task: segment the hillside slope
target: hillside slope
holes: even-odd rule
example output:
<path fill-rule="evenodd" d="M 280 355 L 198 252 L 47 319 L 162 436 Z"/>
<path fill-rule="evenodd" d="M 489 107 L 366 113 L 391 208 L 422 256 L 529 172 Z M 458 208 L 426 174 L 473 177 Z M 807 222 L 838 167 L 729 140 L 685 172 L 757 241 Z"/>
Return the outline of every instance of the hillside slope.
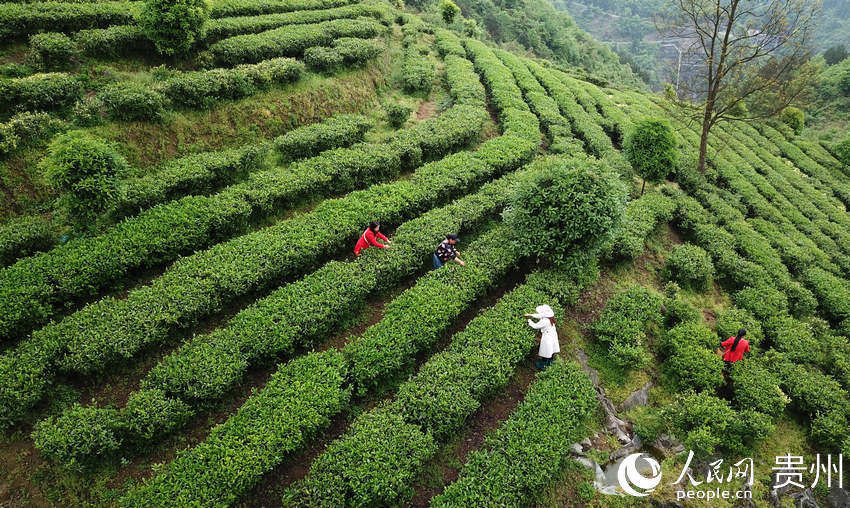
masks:
<path fill-rule="evenodd" d="M 114 142 L 131 167 L 120 194 L 88 229 L 57 245 L 57 232 L 72 230 L 58 212 L 49 224 L 7 222 L 0 238 L 0 404 L 2 504 L 49 506 L 630 506 L 677 499 L 668 479 L 678 477 L 692 449 L 694 474 L 703 476 L 718 455 L 730 463 L 751 456 L 756 473 L 748 490 L 757 506 L 770 503 L 774 460 L 779 454 L 850 456 L 850 279 L 850 172 L 822 145 L 801 139 L 780 125 L 726 125 L 713 131 L 709 171 L 695 173 L 696 127 L 665 99 L 615 82 L 586 81 L 588 71 L 564 72 L 562 65 L 510 52 L 379 2 L 219 0 L 203 50 L 169 66 L 150 54 L 120 54 L 140 41 L 133 25 L 121 25 L 136 4 L 4 4 L 0 10 L 21 33 L 5 42 L 6 67 L 27 75 L 2 82 L 9 129 L 39 136 L 42 141 L 13 149 L 5 177 L 40 181 L 47 142 L 72 127 Z M 520 186 L 560 168 L 587 168 L 629 190 L 623 221 L 594 260 L 569 273 L 518 253 L 502 215 Z M 672 124 L 680 156 L 661 184 L 642 186 L 621 149 L 637 121 L 662 117 Z M 40 9 L 57 9 L 78 55 L 60 73 L 34 73 L 8 64 L 28 50 L 21 36 L 35 30 Z M 576 441 L 584 458 L 610 468 L 625 454 L 643 450 L 658 458 L 665 481 L 646 499 L 606 495 L 612 489 L 576 460 Z M 537 338 L 522 316 L 544 302 L 554 307 L 561 344 L 560 358 L 541 374 L 535 368 Z M 744 326 L 751 349 L 727 374 L 715 348 Z M 463 266 L 454 262 L 432 271 L 434 249 L 449 231 L 460 235 Z M 354 256 L 351 249 L 373 220 L 392 243 Z M 805 494 L 823 502 L 846 493 L 820 488 L 783 490 L 783 503 Z"/>

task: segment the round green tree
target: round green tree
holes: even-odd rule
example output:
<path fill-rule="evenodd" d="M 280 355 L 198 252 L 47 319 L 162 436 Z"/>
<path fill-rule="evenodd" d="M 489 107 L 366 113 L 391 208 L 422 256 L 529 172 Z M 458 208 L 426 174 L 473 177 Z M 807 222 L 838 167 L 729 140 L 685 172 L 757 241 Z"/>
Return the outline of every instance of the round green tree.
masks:
<path fill-rule="evenodd" d="M 787 107 L 781 111 L 780 119 L 793 130 L 795 134 L 800 135 L 805 124 L 805 115 L 803 111 L 795 107 Z"/>
<path fill-rule="evenodd" d="M 440 10 L 442 17 L 446 24 L 452 24 L 456 16 L 460 13 L 460 9 L 455 3 L 450 0 L 442 0 L 440 4 Z"/>
<path fill-rule="evenodd" d="M 160 53 L 166 55 L 177 55 L 187 53 L 194 43 L 202 39 L 205 33 L 204 24 L 209 16 L 209 7 L 205 0 L 145 0 L 139 18 L 139 24 L 148 38 L 153 42 Z"/>
<path fill-rule="evenodd" d="M 97 221 L 98 215 L 107 208 L 110 202 L 120 194 L 120 179 L 130 166 L 111 144 L 83 131 L 72 131 L 55 138 L 48 147 L 48 153 L 39 165 L 45 178 L 52 187 L 61 193 L 60 206 L 66 210 L 70 218 L 80 230 L 86 230 Z"/>
<path fill-rule="evenodd" d="M 626 137 L 624 145 L 625 154 L 634 169 L 644 180 L 644 188 L 646 182 L 659 183 L 674 169 L 677 161 L 677 146 L 675 137 L 669 123 L 663 120 L 651 118 L 647 118 L 636 123 L 633 129 Z"/>
<path fill-rule="evenodd" d="M 601 161 L 574 158 L 566 159 L 553 157 L 542 162 L 542 170 L 520 183 L 511 197 L 509 206 L 504 213 L 505 222 L 512 230 L 514 241 L 523 254 L 547 259 L 562 268 L 579 271 L 585 268 L 591 260 L 595 259 L 601 246 L 621 224 L 627 197 L 626 187 L 614 172 Z"/>

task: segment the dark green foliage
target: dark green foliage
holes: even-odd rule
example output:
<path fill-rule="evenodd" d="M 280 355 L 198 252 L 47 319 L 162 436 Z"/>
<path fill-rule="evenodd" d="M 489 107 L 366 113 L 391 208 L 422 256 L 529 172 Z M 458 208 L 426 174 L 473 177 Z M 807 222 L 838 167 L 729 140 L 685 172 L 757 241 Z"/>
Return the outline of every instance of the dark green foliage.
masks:
<path fill-rule="evenodd" d="M 95 406 L 83 406 L 76 404 L 58 417 L 49 417 L 35 426 L 32 436 L 35 444 L 43 456 L 72 470 L 80 471 L 92 466 L 92 462 L 80 461 L 78 457 L 93 457 L 112 456 L 121 446 L 121 424 L 116 411 L 99 409 Z"/>
<path fill-rule="evenodd" d="M 723 452 L 737 454 L 752 451 L 753 446 L 773 432 L 774 427 L 768 415 L 750 410 L 735 412 L 727 401 L 704 392 L 696 394 L 681 394 L 664 410 L 665 416 L 672 431 L 681 440 L 685 447 L 702 456 L 712 455 L 717 452 Z"/>
<path fill-rule="evenodd" d="M 688 345 L 677 349 L 673 354 L 669 356 L 664 364 L 665 371 L 670 375 L 677 390 L 682 391 L 688 390 L 713 392 L 723 381 L 722 375 L 723 365 L 722 359 L 716 355 L 713 349 L 708 349 L 698 346 L 692 346 Z"/>
<path fill-rule="evenodd" d="M 77 227 L 85 231 L 92 226 L 101 212 L 105 210 L 120 194 L 120 179 L 129 169 L 127 162 L 117 151 L 114 146 L 83 131 L 73 131 L 56 138 L 49 146 L 48 153 L 39 165 L 46 179 L 57 191 L 63 193 L 62 204 Z"/>
<path fill-rule="evenodd" d="M 10 220 L 0 225 L 0 267 L 4 267 L 13 263 L 16 259 L 51 248 L 57 242 L 57 235 L 48 221 L 38 216 L 28 216 Z"/>
<path fill-rule="evenodd" d="M 8 122 L 0 123 L 0 156 L 8 155 L 20 149 L 37 144 L 41 141 L 67 128 L 66 123 L 43 112 L 20 112 L 11 117 Z"/>
<path fill-rule="evenodd" d="M 203 39 L 205 35 L 204 24 L 209 17 L 209 6 L 205 0 L 144 0 L 143 6 L 139 15 L 138 23 L 146 35 L 154 44 L 159 53 L 170 56 L 184 54 L 188 52 L 194 44 Z"/>
<path fill-rule="evenodd" d="M 826 50 L 823 54 L 825 60 L 827 65 L 835 65 L 843 60 L 848 57 L 848 53 L 846 47 L 842 44 L 832 46 Z"/>
<path fill-rule="evenodd" d="M 747 287 L 735 293 L 733 297 L 736 305 L 751 312 L 755 317 L 764 320 L 788 313 L 788 301 L 786 295 L 780 291 L 768 285 L 760 285 Z"/>
<path fill-rule="evenodd" d="M 581 438 L 581 423 L 592 414 L 598 403 L 593 385 L 578 364 L 558 361 L 538 375 L 522 403 L 496 431 L 487 437 L 485 447 L 470 454 L 457 480 L 446 488 L 444 492 L 432 500 L 432 506 L 521 506 L 536 498 L 551 482 L 562 468 L 570 445 Z M 548 432 L 540 433 L 545 428 Z"/>
<path fill-rule="evenodd" d="M 710 256 L 704 249 L 689 243 L 674 246 L 667 259 L 666 270 L 668 277 L 682 285 L 682 286 L 704 291 L 709 288 L 714 277 L 714 267 Z"/>
<path fill-rule="evenodd" d="M 731 307 L 717 314 L 716 329 L 720 342 L 725 341 L 728 337 L 736 336 L 738 331 L 742 328 L 747 331 L 746 339 L 751 346 L 757 346 L 763 342 L 764 338 L 761 324 L 761 320 L 756 319 L 749 311 L 735 307 Z"/>
<path fill-rule="evenodd" d="M 136 25 L 116 25 L 105 28 L 82 30 L 73 35 L 74 41 L 80 52 L 88 56 L 113 58 L 138 52 L 141 53 L 157 51 L 154 45 L 147 37 L 143 29 Z"/>
<path fill-rule="evenodd" d="M 301 56 L 307 48 L 315 46 L 330 46 L 334 40 L 342 37 L 373 38 L 385 31 L 385 27 L 373 19 L 360 18 L 356 19 L 336 19 L 313 24 L 302 24 L 288 26 L 255 34 L 234 36 L 215 43 L 209 49 L 209 56 L 214 64 L 229 67 L 246 63 L 255 63 L 278 57 L 290 57 Z"/>
<path fill-rule="evenodd" d="M 360 115 L 347 115 L 343 114 L 332 117 L 322 122 L 297 128 L 277 138 L 273 142 L 274 148 L 281 156 L 284 161 L 291 161 L 317 155 L 323 151 L 334 148 L 351 145 L 362 140 L 365 133 L 373 125 L 370 119 Z"/>
<path fill-rule="evenodd" d="M 662 299 L 660 295 L 640 286 L 635 286 L 609 299 L 602 314 L 591 328 L 597 339 L 608 344 L 610 356 L 615 363 L 626 368 L 640 368 L 648 363 L 649 359 L 647 348 L 647 332 L 651 326 L 660 324 L 662 320 L 661 309 Z"/>
<path fill-rule="evenodd" d="M 839 161 L 846 166 L 850 168 L 850 135 L 842 141 L 836 144 L 834 148 L 835 153 Z"/>
<path fill-rule="evenodd" d="M 676 168 L 678 145 L 669 122 L 663 120 L 650 118 L 638 121 L 626 137 L 624 144 L 624 153 L 634 169 L 644 180 L 653 183 L 659 183 Z"/>
<path fill-rule="evenodd" d="M 780 379 L 768 369 L 764 362 L 752 358 L 745 361 L 740 361 L 733 364 L 730 373 L 733 389 L 733 400 L 736 407 L 740 410 L 754 410 L 775 417 L 780 417 L 790 400 L 780 388 Z"/>
<path fill-rule="evenodd" d="M 220 18 L 238 16 L 251 16 L 307 10 L 324 10 L 354 4 L 357 0 L 276 0 L 272 1 L 264 0 L 219 0 L 212 5 L 210 14 L 211 18 Z"/>
<path fill-rule="evenodd" d="M 421 23 L 408 23 L 403 28 L 404 37 L 403 41 L 404 51 L 402 67 L 402 85 L 405 90 L 411 93 L 420 92 L 428 93 L 431 89 L 436 75 L 436 65 L 429 53 L 429 47 L 421 42 Z"/>
<path fill-rule="evenodd" d="M 383 108 L 388 121 L 391 126 L 398 128 L 405 124 L 409 118 L 413 108 L 407 105 L 395 102 L 384 102 Z"/>
<path fill-rule="evenodd" d="M 441 0 L 439 7 L 442 18 L 445 23 L 449 25 L 453 23 L 456 16 L 460 13 L 460 9 L 455 3 L 450 0 Z"/>
<path fill-rule="evenodd" d="M 610 249 L 610 255 L 615 258 L 635 259 L 641 255 L 644 251 L 647 239 L 658 226 L 671 220 L 676 207 L 676 202 L 669 197 L 656 193 L 650 193 L 628 203 L 626 209 L 622 226 L 618 229 L 613 238 Z"/>
<path fill-rule="evenodd" d="M 163 391 L 156 389 L 150 389 L 132 393 L 128 399 L 126 407 L 121 411 L 120 416 L 126 439 L 133 441 L 136 446 L 144 446 L 152 440 L 184 424 L 193 413 L 192 409 L 185 403 L 178 399 L 169 398 Z"/>
<path fill-rule="evenodd" d="M 682 323 L 691 322 L 700 322 L 702 318 L 702 313 L 695 306 L 680 298 L 665 298 L 664 307 L 665 326 L 672 327 Z"/>
<path fill-rule="evenodd" d="M 42 70 L 56 70 L 66 68 L 73 64 L 73 59 L 76 55 L 77 49 L 74 43 L 66 34 L 52 32 L 36 34 L 30 37 L 30 50 L 29 61 L 35 67 Z"/>
<path fill-rule="evenodd" d="M 662 337 L 662 347 L 661 351 L 666 355 L 671 355 L 680 349 L 686 347 L 694 347 L 714 351 L 719 347 L 719 342 L 714 332 L 713 332 L 699 321 L 687 321 L 675 326 L 664 333 Z"/>
<path fill-rule="evenodd" d="M 802 131 L 805 125 L 805 114 L 801 109 L 794 107 L 788 107 L 783 109 L 780 115 L 780 120 L 790 127 L 795 134 L 799 135 Z"/>
<path fill-rule="evenodd" d="M 312 69 L 320 71 L 329 71 L 334 70 L 341 66 L 351 67 L 364 63 L 377 57 L 383 50 L 383 45 L 378 39 L 363 39 L 347 37 L 334 40 L 331 47 L 318 46 L 306 49 L 304 53 L 304 62 Z"/>
<path fill-rule="evenodd" d="M 47 111 L 51 112 L 64 109 L 71 105 L 82 95 L 83 87 L 76 77 L 65 73 L 45 73 L 14 79 L 0 79 L 0 112 L 39 111 Z"/>
<path fill-rule="evenodd" d="M 0 5 L 0 40 L 21 37 L 40 32 L 72 32 L 81 29 L 131 24 L 135 23 L 134 3 L 121 1 L 109 2 L 74 3 L 52 2 L 22 3 L 4 3 Z"/>
<path fill-rule="evenodd" d="M 571 158 L 552 158 L 546 172 L 519 186 L 504 216 L 506 222 L 513 231 L 515 244 L 524 254 L 545 258 L 559 266 L 582 266 L 581 258 L 595 257 L 604 243 L 621 223 L 625 208 L 626 188 L 604 163 L 589 159 Z"/>
<path fill-rule="evenodd" d="M 102 104 L 108 118 L 115 120 L 132 121 L 143 121 L 147 120 L 156 121 L 162 118 L 167 104 L 167 98 L 151 86 L 138 83 L 129 82 L 111 84 L 106 87 L 95 97 Z"/>

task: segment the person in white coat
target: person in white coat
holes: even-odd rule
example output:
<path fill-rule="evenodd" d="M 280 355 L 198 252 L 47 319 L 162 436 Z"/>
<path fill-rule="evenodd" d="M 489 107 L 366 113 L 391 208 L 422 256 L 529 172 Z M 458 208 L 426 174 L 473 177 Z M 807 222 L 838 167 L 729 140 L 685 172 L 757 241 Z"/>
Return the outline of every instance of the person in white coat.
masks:
<path fill-rule="evenodd" d="M 529 326 L 540 331 L 540 346 L 538 352 L 541 360 L 534 363 L 541 371 L 553 363 L 553 355 L 560 351 L 553 309 L 548 305 L 541 305 L 535 308 L 536 313 L 530 314 L 525 314 L 525 317 L 538 319 L 537 323 L 529 319 L 528 322 Z"/>

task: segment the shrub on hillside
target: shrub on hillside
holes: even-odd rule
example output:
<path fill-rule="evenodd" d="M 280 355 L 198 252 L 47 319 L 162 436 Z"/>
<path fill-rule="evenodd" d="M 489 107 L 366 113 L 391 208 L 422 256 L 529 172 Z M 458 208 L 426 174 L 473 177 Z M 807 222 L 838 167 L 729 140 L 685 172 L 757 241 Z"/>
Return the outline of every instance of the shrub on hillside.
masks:
<path fill-rule="evenodd" d="M 668 355 L 673 354 L 679 349 L 690 346 L 714 351 L 720 345 L 714 332 L 698 321 L 689 321 L 680 324 L 666 331 L 662 337 L 662 350 Z"/>
<path fill-rule="evenodd" d="M 37 111 L 51 111 L 63 109 L 71 105 L 82 95 L 83 87 L 77 77 L 67 73 L 43 73 L 10 80 L 0 79 L 0 112 Z"/>
<path fill-rule="evenodd" d="M 35 445 L 43 456 L 71 470 L 80 471 L 92 465 L 80 457 L 97 457 L 110 456 L 121 447 L 121 424 L 116 410 L 112 409 L 103 410 L 94 405 L 84 407 L 76 404 L 57 417 L 50 417 L 36 424 L 32 435 Z"/>
<path fill-rule="evenodd" d="M 409 118 L 413 108 L 404 104 L 392 102 L 387 102 L 382 105 L 389 124 L 396 128 L 401 127 Z"/>
<path fill-rule="evenodd" d="M 636 123 L 632 130 L 626 137 L 624 144 L 625 155 L 636 172 L 646 181 L 657 184 L 676 168 L 677 156 L 677 144 L 669 123 L 660 119 L 649 118 Z"/>
<path fill-rule="evenodd" d="M 453 23 L 455 18 L 461 11 L 459 7 L 455 3 L 450 0 L 441 0 L 439 7 L 441 15 L 445 23 L 449 25 Z"/>
<path fill-rule="evenodd" d="M 703 392 L 680 394 L 664 411 L 664 416 L 673 434 L 681 440 L 685 447 L 702 456 L 712 455 L 721 451 L 734 454 L 750 451 L 754 445 L 773 432 L 774 427 L 769 416 L 752 410 L 735 411 L 727 401 L 710 394 Z"/>
<path fill-rule="evenodd" d="M 846 166 L 850 167 L 850 135 L 842 141 L 836 144 L 834 148 L 835 153 L 839 161 Z"/>
<path fill-rule="evenodd" d="M 783 109 L 780 115 L 780 120 L 791 128 L 795 134 L 799 135 L 804 127 L 805 123 L 805 114 L 801 109 L 794 107 L 788 107 Z"/>
<path fill-rule="evenodd" d="M 731 378 L 733 389 L 733 401 L 739 410 L 754 410 L 775 417 L 780 416 L 791 399 L 780 389 L 779 378 L 761 363 L 754 359 L 737 362 L 733 364 L 729 374 Z"/>
<path fill-rule="evenodd" d="M 204 38 L 204 24 L 209 17 L 209 6 L 205 0 L 145 0 L 139 16 L 139 24 L 149 39 L 153 42 L 160 53 L 166 55 L 186 54 L 193 45 Z"/>
<path fill-rule="evenodd" d="M 161 390 L 155 389 L 132 392 L 125 408 L 121 411 L 121 420 L 129 436 L 133 436 L 140 445 L 158 436 L 168 433 L 173 429 L 178 428 L 192 415 L 192 410 L 187 404 L 178 399 L 169 397 Z"/>
<path fill-rule="evenodd" d="M 760 285 L 747 287 L 735 293 L 733 297 L 736 305 L 751 312 L 754 316 L 762 320 L 766 320 L 772 317 L 788 313 L 788 304 L 787 297 L 780 291 L 768 285 Z"/>
<path fill-rule="evenodd" d="M 609 354 L 614 362 L 623 367 L 639 368 L 647 364 L 649 358 L 646 346 L 646 333 L 650 326 L 661 322 L 661 296 L 643 287 L 635 286 L 609 299 L 601 316 L 591 327 L 597 339 L 608 344 Z"/>
<path fill-rule="evenodd" d="M 92 226 L 102 211 L 106 209 L 111 201 L 119 195 L 121 175 L 129 169 L 127 162 L 110 143 L 82 131 L 72 131 L 55 138 L 48 148 L 48 153 L 40 163 L 40 167 L 47 181 L 57 190 L 63 193 L 61 203 L 79 229 L 85 230 Z"/>
<path fill-rule="evenodd" d="M 127 82 L 107 85 L 96 97 L 103 105 L 110 119 L 128 121 L 158 120 L 162 118 L 168 101 L 164 95 L 147 85 L 138 83 Z"/>
<path fill-rule="evenodd" d="M 714 266 L 708 253 L 700 247 L 689 243 L 674 246 L 667 260 L 666 269 L 668 277 L 683 286 L 705 291 L 710 287 L 714 274 Z"/>
<path fill-rule="evenodd" d="M 756 346 L 761 343 L 764 337 L 760 320 L 757 320 L 748 310 L 732 307 L 723 311 L 717 315 L 716 324 L 716 330 L 721 342 L 734 335 L 742 328 L 747 331 L 746 339 L 751 346 Z"/>
<path fill-rule="evenodd" d="M 46 138 L 64 129 L 66 124 L 62 121 L 53 117 L 47 113 L 41 112 L 22 112 L 11 117 L 8 122 L 0 124 L 0 156 L 8 154 L 18 149 L 33 145 Z"/>
<path fill-rule="evenodd" d="M 672 380 L 678 391 L 690 390 L 699 391 L 712 391 L 722 384 L 723 361 L 713 350 L 691 345 L 680 348 L 664 362 L 664 368 Z"/>
<path fill-rule="evenodd" d="M 621 224 L 625 209 L 626 193 L 625 185 L 602 163 L 588 159 L 573 158 L 569 159 L 553 158 L 550 167 L 518 185 L 504 214 L 505 221 L 512 229 L 515 243 L 523 254 L 545 258 L 564 268 L 585 266 L 581 259 L 596 257 L 599 250 Z"/>
<path fill-rule="evenodd" d="M 70 66 L 77 53 L 77 49 L 74 43 L 66 34 L 50 32 L 46 33 L 35 34 L 30 37 L 30 50 L 29 61 L 35 67 L 44 70 L 52 70 L 66 68 Z"/>

